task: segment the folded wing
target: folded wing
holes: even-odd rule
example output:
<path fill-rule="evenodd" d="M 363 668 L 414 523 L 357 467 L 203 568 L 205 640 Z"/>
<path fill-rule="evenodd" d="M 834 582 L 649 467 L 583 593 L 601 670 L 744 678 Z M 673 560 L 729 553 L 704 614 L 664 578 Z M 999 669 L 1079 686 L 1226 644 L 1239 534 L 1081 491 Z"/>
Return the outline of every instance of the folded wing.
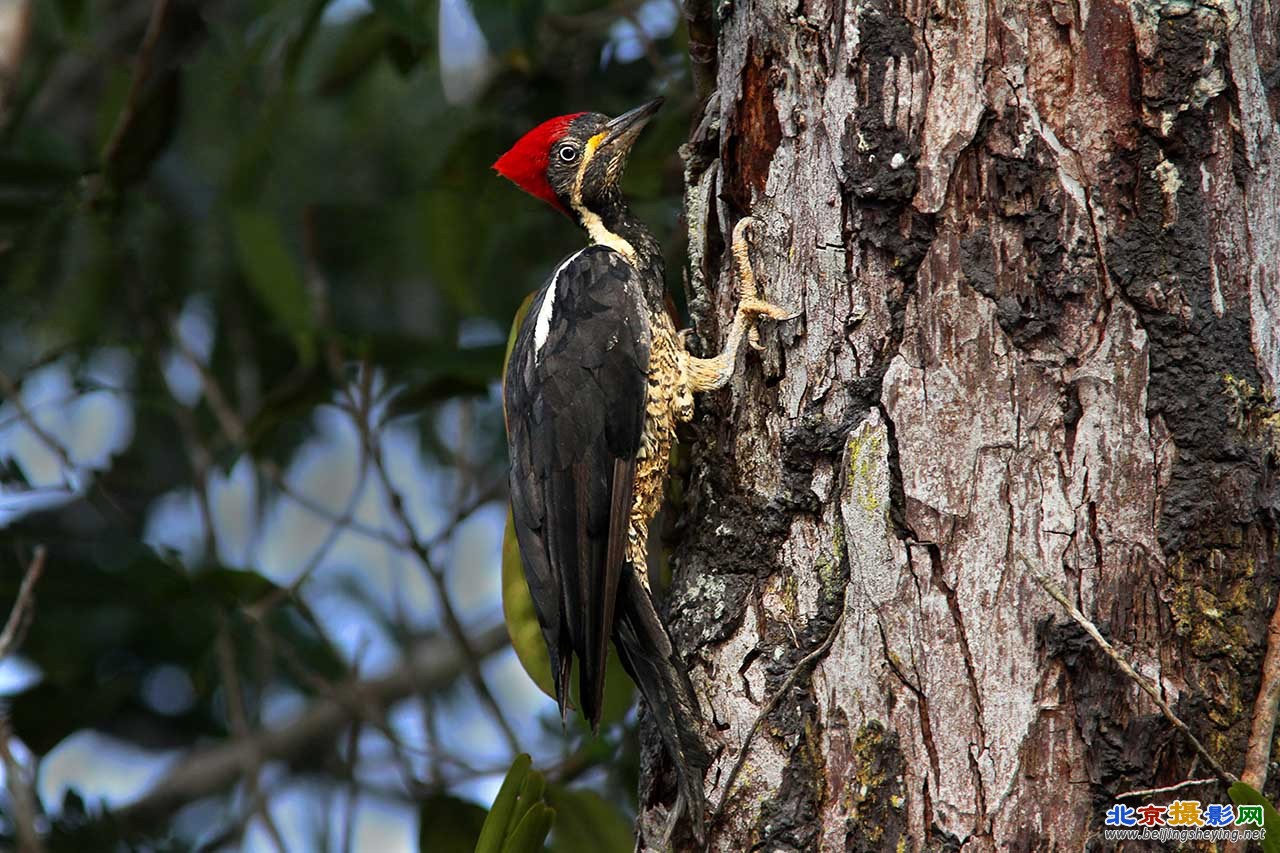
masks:
<path fill-rule="evenodd" d="M 505 379 L 504 402 L 508 428 L 513 516 L 526 576 L 550 655 L 558 703 L 564 715 L 573 655 L 579 658 L 579 693 L 583 713 L 595 728 L 600 721 L 608 643 L 613 629 L 646 402 L 650 336 L 636 273 L 619 254 L 603 246 L 591 246 L 562 263 L 533 304 L 516 340 Z"/>

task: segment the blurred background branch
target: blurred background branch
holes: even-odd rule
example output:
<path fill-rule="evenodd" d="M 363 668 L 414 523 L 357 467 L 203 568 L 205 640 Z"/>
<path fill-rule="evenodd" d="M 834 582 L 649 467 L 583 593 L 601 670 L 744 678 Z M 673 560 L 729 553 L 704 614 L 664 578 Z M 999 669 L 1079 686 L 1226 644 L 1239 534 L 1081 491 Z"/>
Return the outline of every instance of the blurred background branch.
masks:
<path fill-rule="evenodd" d="M 16 756 L 12 741 L 11 725 L 6 715 L 0 711 L 0 764 L 3 768 L 15 837 L 19 853 L 40 853 L 44 848 L 39 831 L 39 806 L 33 787 L 34 771 Z M 16 599 L 0 634 L 0 663 L 18 649 L 24 640 L 26 631 L 34 617 L 35 588 L 44 570 L 47 552 L 44 546 L 37 546 L 23 576 Z"/>
<path fill-rule="evenodd" d="M 190 801 L 229 788 L 256 766 L 271 760 L 298 761 L 310 750 L 325 746 L 349 724 L 359 719 L 384 714 L 392 704 L 417 692 L 445 689 L 466 669 L 467 661 L 455 643 L 438 637 L 421 641 L 411 652 L 410 658 L 389 674 L 334 688 L 333 695 L 317 701 L 284 726 L 240 733 L 225 743 L 195 752 L 164 774 L 145 794 L 120 810 L 119 815 L 124 821 L 144 823 L 168 816 Z M 487 658 L 508 644 L 504 625 L 496 624 L 477 632 L 472 640 L 476 653 Z"/>
<path fill-rule="evenodd" d="M 34 548 L 34 553 L 23 574 L 16 598 L 0 633 L 0 663 L 21 646 L 31 621 L 34 617 L 35 590 L 44 570 L 47 552 L 45 546 L 41 545 Z"/>
<path fill-rule="evenodd" d="M 0 846 L 58 850 L 468 850 L 514 754 L 531 752 L 558 816 L 551 849 L 629 850 L 638 763 L 631 690 L 620 677 L 601 738 L 559 720 L 554 704 L 528 676 L 541 670 L 531 612 L 503 583 L 506 461 L 498 393 L 505 339 L 517 307 L 579 239 L 572 227 L 495 178 L 488 165 L 526 129 L 552 115 L 589 108 L 614 113 L 661 93 L 669 104 L 633 159 L 627 189 L 668 245 L 678 277 L 680 165 L 674 158 L 693 110 L 679 6 L 671 0 L 217 0 L 0 0 L 0 538 L 18 569 L 0 572 L 0 606 L 14 613 L 0 638 L 5 792 L 0 799 Z M 39 619 L 29 619 L 39 578 Z"/>

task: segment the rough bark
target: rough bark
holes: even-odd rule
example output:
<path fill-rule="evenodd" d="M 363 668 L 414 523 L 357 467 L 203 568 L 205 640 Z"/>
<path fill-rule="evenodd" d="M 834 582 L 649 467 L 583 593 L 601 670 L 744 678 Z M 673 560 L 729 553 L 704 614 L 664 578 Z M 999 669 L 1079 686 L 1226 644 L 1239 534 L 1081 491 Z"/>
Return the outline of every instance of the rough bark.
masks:
<path fill-rule="evenodd" d="M 1073 849 L 1099 847 L 1104 810 L 1120 792 L 1182 781 L 1198 771 L 1192 753 L 1151 702 L 1106 659 L 1018 564 L 1021 557 L 1061 584 L 1230 769 L 1240 772 L 1276 588 L 1276 472 L 1265 441 L 1235 429 L 1223 390 L 1226 373 L 1273 391 L 1280 373 L 1279 7 L 1269 0 L 1208 2 L 811 0 L 785 4 L 738 0 L 691 12 L 716 21 L 716 88 L 686 153 L 691 248 L 690 306 L 702 339 L 713 345 L 734 299 L 723 237 L 742 214 L 759 219 L 754 255 L 764 296 L 803 315 L 763 334 L 766 352 L 743 360 L 731 388 L 703 400 L 692 433 L 693 463 L 674 552 L 670 618 L 699 690 L 719 754 L 705 785 L 713 810 L 759 712 L 782 686 L 788 690 L 756 734 L 711 840 L 711 850 Z M 652 749 L 641 802 L 642 847 L 656 844 L 673 785 Z M 836 631 L 817 666 L 783 682 Z M 702 26 L 699 57 L 706 71 L 710 49 Z"/>

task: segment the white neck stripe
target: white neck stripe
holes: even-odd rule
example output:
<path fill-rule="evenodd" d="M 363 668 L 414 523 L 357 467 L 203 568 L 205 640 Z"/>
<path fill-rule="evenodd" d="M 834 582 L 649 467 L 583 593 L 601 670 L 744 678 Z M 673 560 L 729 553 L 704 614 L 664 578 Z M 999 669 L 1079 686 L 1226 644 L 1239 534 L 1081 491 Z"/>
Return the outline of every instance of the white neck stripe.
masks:
<path fill-rule="evenodd" d="M 579 215 L 593 244 L 604 245 L 620 253 L 634 264 L 637 258 L 636 252 L 632 244 L 624 238 L 608 229 L 604 224 L 600 216 L 584 206 L 575 206 L 575 210 Z"/>

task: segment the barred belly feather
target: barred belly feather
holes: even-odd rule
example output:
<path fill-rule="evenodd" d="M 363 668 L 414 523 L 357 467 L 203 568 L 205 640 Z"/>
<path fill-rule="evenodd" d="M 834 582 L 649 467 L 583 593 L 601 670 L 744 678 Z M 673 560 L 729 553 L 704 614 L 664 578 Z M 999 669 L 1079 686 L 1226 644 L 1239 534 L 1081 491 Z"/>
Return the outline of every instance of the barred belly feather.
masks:
<path fill-rule="evenodd" d="M 692 417 L 692 394 L 687 381 L 686 353 L 668 315 L 662 312 L 650 315 L 652 339 L 645 418 L 637 466 L 634 497 L 629 522 L 628 561 L 642 569 L 637 575 L 646 583 L 648 526 L 662 503 L 677 422 L 687 422 Z"/>

